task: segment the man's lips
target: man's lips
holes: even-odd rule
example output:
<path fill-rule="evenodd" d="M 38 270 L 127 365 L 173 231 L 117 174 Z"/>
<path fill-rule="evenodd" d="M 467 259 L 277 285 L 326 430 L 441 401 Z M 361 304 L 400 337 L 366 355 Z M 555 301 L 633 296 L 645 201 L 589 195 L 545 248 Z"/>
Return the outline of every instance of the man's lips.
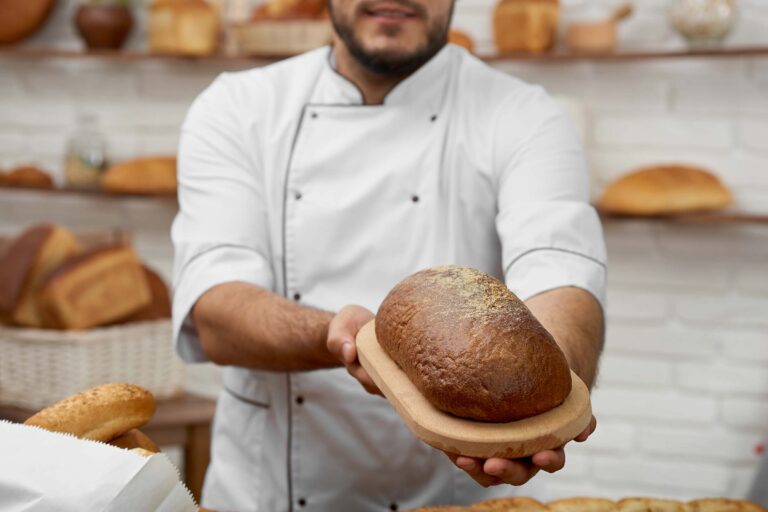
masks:
<path fill-rule="evenodd" d="M 365 9 L 366 14 L 380 19 L 381 21 L 388 20 L 396 21 L 416 17 L 418 12 L 399 3 L 383 1 L 385 2 L 378 2 Z"/>

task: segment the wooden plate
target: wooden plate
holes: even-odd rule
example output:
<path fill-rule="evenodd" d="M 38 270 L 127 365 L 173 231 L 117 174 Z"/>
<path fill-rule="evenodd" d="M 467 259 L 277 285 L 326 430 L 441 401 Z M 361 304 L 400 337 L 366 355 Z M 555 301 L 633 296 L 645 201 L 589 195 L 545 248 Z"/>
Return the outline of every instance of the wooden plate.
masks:
<path fill-rule="evenodd" d="M 356 342 L 360 362 L 406 424 L 418 437 L 431 446 L 447 452 L 481 458 L 499 457 L 510 458 L 526 457 L 543 450 L 559 447 L 574 438 L 588 426 L 592 415 L 588 388 L 572 371 L 572 392 L 560 406 L 539 415 L 508 423 L 495 423 L 479 422 L 461 418 L 445 413 L 432 406 L 381 347 L 376 338 L 373 320 L 360 329 Z"/>

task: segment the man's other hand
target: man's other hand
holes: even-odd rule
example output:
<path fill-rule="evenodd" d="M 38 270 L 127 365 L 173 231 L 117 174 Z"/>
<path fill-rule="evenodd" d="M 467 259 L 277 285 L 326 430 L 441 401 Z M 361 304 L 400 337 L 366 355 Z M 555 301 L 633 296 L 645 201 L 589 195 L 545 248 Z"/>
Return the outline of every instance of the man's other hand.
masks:
<path fill-rule="evenodd" d="M 518 459 L 509 459 L 497 458 L 481 459 L 446 453 L 456 466 L 463 470 L 477 482 L 484 487 L 503 484 L 519 486 L 524 484 L 532 478 L 541 470 L 551 473 L 558 471 L 565 466 L 565 455 L 563 446 L 555 449 L 539 452 L 529 457 Z M 596 420 L 593 415 L 590 423 L 586 429 L 573 440 L 579 442 L 586 441 L 596 427 Z"/>
<path fill-rule="evenodd" d="M 355 305 L 348 305 L 341 309 L 330 322 L 328 330 L 327 348 L 346 368 L 349 373 L 360 382 L 369 393 L 383 396 L 367 372 L 359 363 L 355 340 L 360 329 L 367 323 L 374 318 L 374 314 L 361 306 Z"/>

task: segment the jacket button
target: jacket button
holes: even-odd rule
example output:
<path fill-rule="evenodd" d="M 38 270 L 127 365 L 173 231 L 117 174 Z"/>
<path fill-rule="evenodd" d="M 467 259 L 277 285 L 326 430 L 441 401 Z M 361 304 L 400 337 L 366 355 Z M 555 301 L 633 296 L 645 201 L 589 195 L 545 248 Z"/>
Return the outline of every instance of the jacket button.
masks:
<path fill-rule="evenodd" d="M 419 198 L 420 199 L 418 195 L 412 195 L 411 200 L 415 203 L 419 202 Z"/>
<path fill-rule="evenodd" d="M 296 403 L 300 405 L 304 403 L 304 399 L 303 396 L 297 396 L 295 400 Z"/>
<path fill-rule="evenodd" d="M 310 115 L 311 118 L 314 119 L 318 117 L 318 114 L 316 112 L 312 112 Z"/>
<path fill-rule="evenodd" d="M 294 193 L 294 197 L 296 200 L 300 200 L 303 197 L 301 192 L 297 191 Z"/>
<path fill-rule="evenodd" d="M 298 293 L 294 293 L 293 298 L 296 301 L 300 301 L 301 297 L 301 294 L 297 292 Z"/>
<path fill-rule="evenodd" d="M 306 506 L 307 502 L 305 498 L 299 498 L 298 500 L 298 504 L 301 508 L 302 507 Z"/>
<path fill-rule="evenodd" d="M 437 115 L 433 115 L 430 117 L 430 121 L 432 122 L 435 122 L 437 118 Z"/>
<path fill-rule="evenodd" d="M 398 509 L 399 508 L 397 503 L 394 502 L 390 504 L 389 509 L 392 511 L 397 511 Z"/>

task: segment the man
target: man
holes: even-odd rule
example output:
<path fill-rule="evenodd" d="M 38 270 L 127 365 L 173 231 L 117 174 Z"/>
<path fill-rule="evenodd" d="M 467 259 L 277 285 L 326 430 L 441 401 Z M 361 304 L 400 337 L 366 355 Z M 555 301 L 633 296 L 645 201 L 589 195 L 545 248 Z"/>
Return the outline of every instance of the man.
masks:
<path fill-rule="evenodd" d="M 524 460 L 480 460 L 446 455 L 420 442 L 410 433 L 358 363 L 354 337 L 390 289 L 405 276 L 431 265 L 454 263 L 475 267 L 505 280 L 557 340 L 573 369 L 591 385 L 602 343 L 605 254 L 599 220 L 588 202 L 588 184 L 581 149 L 569 124 L 542 90 L 495 71 L 460 49 L 445 44 L 453 6 L 451 0 L 329 0 L 335 32 L 334 45 L 264 68 L 221 76 L 194 103 L 183 126 L 179 160 L 179 211 L 172 233 L 176 249 L 174 332 L 181 355 L 189 361 L 211 361 L 226 367 L 214 427 L 211 464 L 204 489 L 203 505 L 220 510 L 327 511 L 401 510 L 433 503 L 464 503 L 514 494 L 514 486 L 525 483 L 539 470 L 554 472 L 564 466 L 563 449 L 544 451 Z M 577 440 L 585 440 L 594 428 L 594 422 Z"/>

